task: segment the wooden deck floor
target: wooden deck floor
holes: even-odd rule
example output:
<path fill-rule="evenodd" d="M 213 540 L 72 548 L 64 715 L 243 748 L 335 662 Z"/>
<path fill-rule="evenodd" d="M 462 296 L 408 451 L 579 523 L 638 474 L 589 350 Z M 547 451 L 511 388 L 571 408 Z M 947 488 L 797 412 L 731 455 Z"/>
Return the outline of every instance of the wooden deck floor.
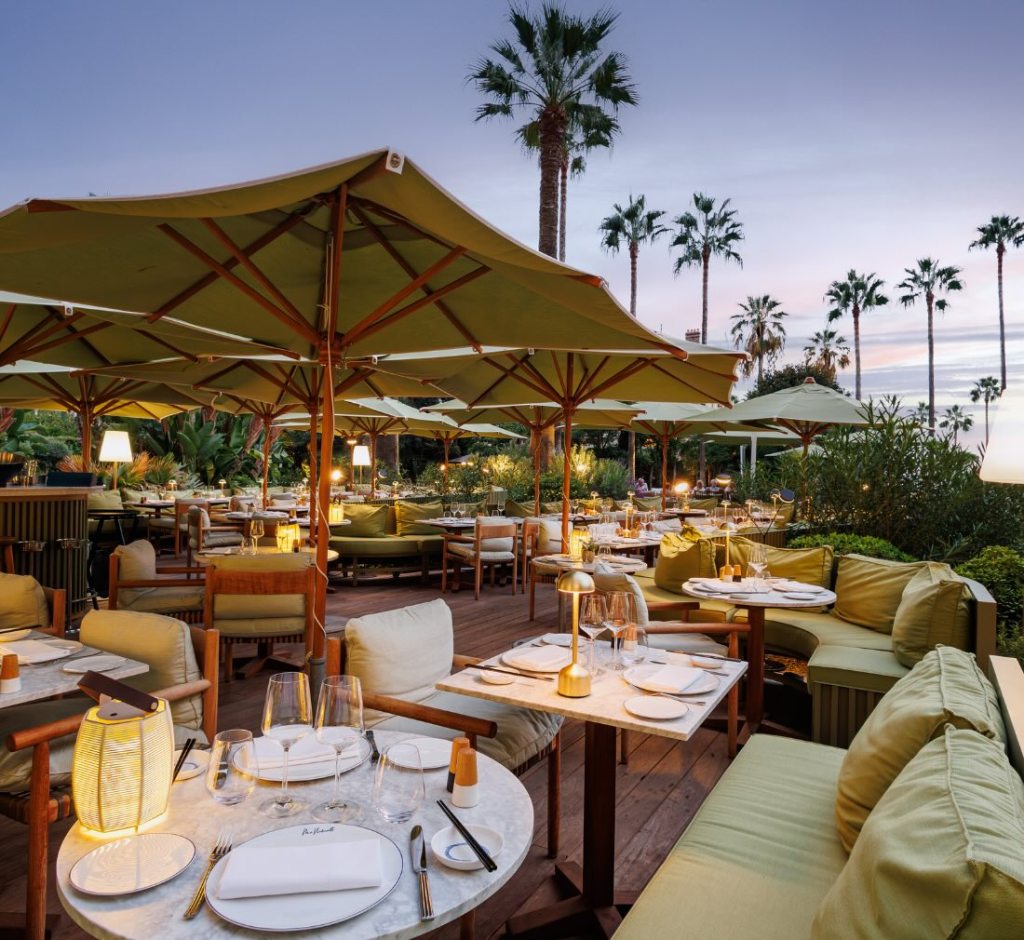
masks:
<path fill-rule="evenodd" d="M 686 745 L 655 737 L 632 735 L 629 767 L 619 767 L 617 790 L 617 886 L 624 890 L 642 889 L 728 764 L 724 735 L 703 729 Z M 486 588 L 479 602 L 474 601 L 471 589 L 446 596 L 454 615 L 456 652 L 484 656 L 499 652 L 517 638 L 553 628 L 557 616 L 553 587 L 538 588 L 538 618 L 532 625 L 527 619 L 527 598 L 506 588 Z M 546 770 L 543 763 L 527 772 L 522 779 L 536 807 L 534 844 L 518 873 L 505 888 L 478 910 L 477 937 L 486 938 L 501 935 L 505 921 L 514 913 L 532 909 L 557 898 L 551 878 L 552 862 L 546 858 L 545 816 Z M 329 598 L 329 613 L 348 616 L 386 610 L 440 597 L 437 585 L 427 587 L 407 575 L 397 582 L 390 578 L 369 580 L 357 587 L 343 586 Z M 583 725 L 569 721 L 563 733 L 563 810 L 561 857 L 579 862 L 582 848 Z M 0 820 L 0 911 L 24 910 L 26 828 L 8 820 Z M 265 674 L 222 687 L 219 726 L 257 728 L 265 687 Z M 69 822 L 51 827 L 51 913 L 62 909 L 52 887 L 52 864 Z M 85 936 L 65 915 L 54 938 L 65 940 Z M 458 937 L 457 925 L 448 925 L 430 936 L 448 938 Z"/>

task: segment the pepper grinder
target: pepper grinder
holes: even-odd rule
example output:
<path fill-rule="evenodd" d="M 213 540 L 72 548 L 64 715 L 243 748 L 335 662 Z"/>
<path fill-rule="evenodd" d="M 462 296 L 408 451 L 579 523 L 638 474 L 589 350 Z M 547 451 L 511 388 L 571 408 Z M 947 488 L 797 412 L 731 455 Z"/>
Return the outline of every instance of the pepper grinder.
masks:
<path fill-rule="evenodd" d="M 477 805 L 479 801 L 478 773 L 477 768 L 477 751 L 471 747 L 464 747 L 458 752 L 456 774 L 452 795 L 452 805 L 461 808 L 470 808 Z"/>
<path fill-rule="evenodd" d="M 452 794 L 455 781 L 459 754 L 463 748 L 469 748 L 471 744 L 469 737 L 456 737 L 452 742 L 449 769 L 447 780 L 447 791 Z"/>
<path fill-rule="evenodd" d="M 5 694 L 19 691 L 21 687 L 20 670 L 19 663 L 17 655 L 12 653 L 3 655 L 0 667 L 0 694 Z"/>

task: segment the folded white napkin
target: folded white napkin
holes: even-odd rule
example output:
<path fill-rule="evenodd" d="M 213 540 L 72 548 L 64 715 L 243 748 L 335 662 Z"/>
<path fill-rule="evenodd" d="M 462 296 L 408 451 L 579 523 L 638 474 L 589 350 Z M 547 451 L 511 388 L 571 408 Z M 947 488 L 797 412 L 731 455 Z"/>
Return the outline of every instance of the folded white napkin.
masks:
<path fill-rule="evenodd" d="M 777 591 L 811 593 L 823 593 L 824 589 L 817 585 L 788 580 L 783 581 L 777 581 L 772 584 L 773 589 Z"/>
<path fill-rule="evenodd" d="M 703 675 L 703 671 L 693 667 L 669 665 L 664 665 L 642 677 L 642 687 L 647 690 L 658 692 L 678 693 L 683 691 L 695 682 Z"/>
<path fill-rule="evenodd" d="M 335 760 L 335 751 L 333 745 L 320 744 L 311 729 L 305 736 L 292 745 L 289 754 L 289 766 Z M 262 770 L 283 767 L 284 751 L 279 743 L 268 737 L 256 737 L 254 741 L 254 749 L 258 767 Z"/>
<path fill-rule="evenodd" d="M 30 664 L 38 664 L 66 657 L 69 651 L 38 640 L 28 639 L 8 642 L 4 646 L 4 654 L 17 653 L 19 663 L 23 665 Z"/>
<path fill-rule="evenodd" d="M 219 899 L 230 899 L 378 887 L 382 879 L 379 838 L 368 838 L 362 840 L 340 843 L 328 843 L 281 847 L 242 846 L 229 853 L 216 892 Z"/>
<path fill-rule="evenodd" d="M 515 663 L 523 668 L 531 669 L 537 669 L 554 666 L 556 664 L 566 661 L 567 657 L 566 651 L 561 647 L 549 645 L 544 646 L 516 649 L 510 659 L 514 659 Z"/>

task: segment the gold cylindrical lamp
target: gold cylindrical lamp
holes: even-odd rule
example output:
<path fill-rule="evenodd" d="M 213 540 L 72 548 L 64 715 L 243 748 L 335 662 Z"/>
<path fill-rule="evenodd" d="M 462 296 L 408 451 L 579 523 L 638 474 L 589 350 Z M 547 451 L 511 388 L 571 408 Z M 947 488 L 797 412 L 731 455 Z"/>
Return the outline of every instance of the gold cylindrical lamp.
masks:
<path fill-rule="evenodd" d="M 275 532 L 278 551 L 283 552 L 289 552 L 293 550 L 293 545 L 301 539 L 301 531 L 297 522 L 279 523 Z"/>
<path fill-rule="evenodd" d="M 112 700 L 88 710 L 79 730 L 75 745 L 72 768 L 72 792 L 76 815 L 83 828 L 105 834 L 138 829 L 166 813 L 171 786 L 174 760 L 174 739 L 172 719 L 168 703 L 160 699 L 156 711 L 148 713 L 116 700 Z"/>
<path fill-rule="evenodd" d="M 582 561 L 584 551 L 590 540 L 590 534 L 589 529 L 586 525 L 576 524 L 570 532 L 570 541 L 569 546 L 571 559 L 576 562 Z"/>
<path fill-rule="evenodd" d="M 585 667 L 579 664 L 578 659 L 580 596 L 595 592 L 595 584 L 592 577 L 580 569 L 575 568 L 564 572 L 559 576 L 556 586 L 558 593 L 572 595 L 572 629 L 571 662 L 560 671 L 558 677 L 558 694 L 569 697 L 585 697 L 591 693 L 591 674 Z"/>

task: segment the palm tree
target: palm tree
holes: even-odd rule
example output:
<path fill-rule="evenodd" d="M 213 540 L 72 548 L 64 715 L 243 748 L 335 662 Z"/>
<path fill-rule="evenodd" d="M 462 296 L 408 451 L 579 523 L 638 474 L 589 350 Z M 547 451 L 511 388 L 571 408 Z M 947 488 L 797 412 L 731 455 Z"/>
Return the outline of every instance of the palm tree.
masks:
<path fill-rule="evenodd" d="M 950 430 L 954 446 L 958 440 L 959 431 L 969 431 L 973 426 L 973 418 L 958 405 L 954 405 L 947 408 L 940 422 L 939 427 L 945 430 Z"/>
<path fill-rule="evenodd" d="M 829 323 L 839 319 L 849 312 L 852 318 L 854 333 L 855 384 L 855 398 L 861 399 L 860 316 L 862 312 L 888 303 L 888 298 L 880 292 L 884 282 L 873 273 L 861 274 L 851 268 L 845 279 L 833 281 L 826 292 L 825 298 L 832 306 L 827 315 Z"/>
<path fill-rule="evenodd" d="M 559 182 L 572 127 L 597 127 L 608 106 L 614 111 L 624 104 L 636 104 L 637 98 L 624 58 L 617 52 L 605 53 L 601 50 L 617 19 L 617 14 L 602 10 L 588 18 L 575 16 L 553 4 L 545 3 L 536 18 L 524 9 L 509 8 L 509 21 L 515 35 L 514 40 L 500 40 L 490 47 L 496 58 L 481 58 L 468 77 L 489 100 L 477 108 L 476 121 L 496 117 L 511 118 L 524 111 L 537 126 L 540 169 L 539 250 L 555 258 L 558 254 Z"/>
<path fill-rule="evenodd" d="M 989 404 L 999 398 L 1002 392 L 999 380 L 992 376 L 987 376 L 976 381 L 970 392 L 971 401 L 975 403 L 983 401 L 984 409 L 985 443 L 988 444 L 989 436 Z"/>
<path fill-rule="evenodd" d="M 701 342 L 706 344 L 708 335 L 708 287 L 710 259 L 715 256 L 734 261 L 742 266 L 742 259 L 735 247 L 744 238 L 742 224 L 736 220 L 736 211 L 729 208 L 730 200 L 725 198 L 716 212 L 715 198 L 696 192 L 691 199 L 696 213 L 688 211 L 673 220 L 679 228 L 671 247 L 683 249 L 674 264 L 674 272 L 677 276 L 683 267 L 701 266 L 702 270 L 702 313 Z"/>
<path fill-rule="evenodd" d="M 1020 218 L 1005 215 L 992 217 L 988 223 L 978 227 L 978 238 L 970 244 L 969 248 L 995 248 L 997 261 L 997 276 L 999 315 L 1001 372 L 1001 390 L 1005 391 L 1007 383 L 1003 281 L 1003 273 L 1004 257 L 1008 246 L 1021 247 L 1024 243 L 1024 222 Z"/>
<path fill-rule="evenodd" d="M 601 246 L 615 255 L 625 243 L 629 251 L 631 284 L 630 301 L 630 313 L 636 318 L 637 280 L 637 265 L 640 246 L 644 244 L 651 244 L 668 230 L 658 221 L 666 214 L 660 210 L 647 210 L 644 194 L 635 198 L 630 195 L 629 202 L 625 208 L 618 204 L 613 204 L 613 213 L 602 220 L 598 230 L 602 233 Z"/>
<path fill-rule="evenodd" d="M 934 350 L 934 310 L 944 311 L 949 306 L 945 298 L 937 298 L 937 294 L 963 290 L 963 283 L 960 279 L 961 269 L 954 266 L 942 266 L 937 260 L 927 257 L 917 261 L 915 268 L 905 268 L 905 279 L 897 287 L 905 292 L 899 299 L 904 306 L 912 306 L 919 298 L 925 301 L 927 312 L 929 405 L 928 427 L 935 428 Z"/>
<path fill-rule="evenodd" d="M 917 402 L 917 404 L 910 415 L 910 420 L 924 428 L 930 430 L 934 428 L 928 424 L 929 420 L 928 415 L 929 411 L 927 402 Z"/>
<path fill-rule="evenodd" d="M 766 358 L 770 366 L 774 364 L 785 347 L 786 333 L 782 321 L 788 314 L 782 310 L 780 302 L 767 295 L 756 297 L 749 296 L 746 303 L 739 304 L 742 313 L 732 316 L 733 325 L 731 331 L 736 348 L 744 348 L 751 358 L 742 364 L 744 375 L 748 377 L 753 373 L 756 361 L 757 381 L 761 382 L 763 375 L 763 366 Z"/>
<path fill-rule="evenodd" d="M 837 331 L 827 328 L 812 335 L 808 345 L 804 347 L 806 365 L 817 365 L 834 383 L 838 369 L 846 369 L 850 364 L 850 349 L 844 336 L 837 335 Z"/>

